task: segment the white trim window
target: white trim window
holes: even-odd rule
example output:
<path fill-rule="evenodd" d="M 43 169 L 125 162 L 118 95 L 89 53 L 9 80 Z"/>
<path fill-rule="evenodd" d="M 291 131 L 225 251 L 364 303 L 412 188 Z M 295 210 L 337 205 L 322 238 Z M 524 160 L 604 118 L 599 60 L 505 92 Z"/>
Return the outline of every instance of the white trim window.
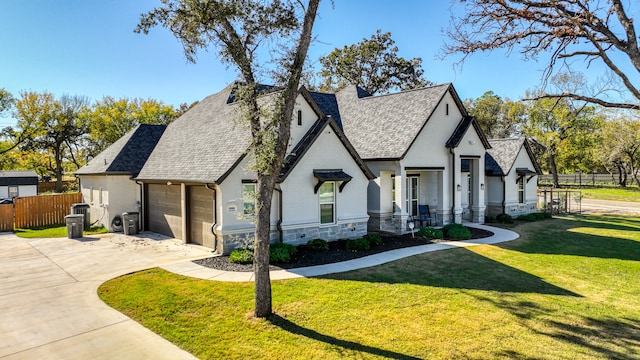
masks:
<path fill-rule="evenodd" d="M 256 212 L 256 184 L 243 184 L 243 214 L 246 216 L 255 216 Z"/>
<path fill-rule="evenodd" d="M 520 176 L 518 179 L 517 183 L 518 189 L 518 201 L 520 204 L 524 204 L 525 202 L 525 181 L 523 176 Z"/>
<path fill-rule="evenodd" d="M 11 198 L 18 197 L 19 195 L 19 187 L 16 185 L 8 185 L 8 197 Z"/>
<path fill-rule="evenodd" d="M 324 182 L 319 189 L 319 200 L 320 220 L 320 224 L 335 224 L 335 182 Z"/>

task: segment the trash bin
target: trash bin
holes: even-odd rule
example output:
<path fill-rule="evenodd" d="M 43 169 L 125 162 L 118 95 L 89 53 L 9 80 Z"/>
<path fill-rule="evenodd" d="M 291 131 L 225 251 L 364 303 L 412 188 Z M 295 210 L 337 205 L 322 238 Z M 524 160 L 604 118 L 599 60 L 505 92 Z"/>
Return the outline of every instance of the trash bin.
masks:
<path fill-rule="evenodd" d="M 126 212 L 122 214 L 123 229 L 125 235 L 134 235 L 138 233 L 139 223 L 139 212 Z"/>
<path fill-rule="evenodd" d="M 65 216 L 65 222 L 67 227 L 68 239 L 79 238 L 83 238 L 83 231 L 84 215 L 80 214 L 73 214 Z"/>
<path fill-rule="evenodd" d="M 84 229 L 88 231 L 91 225 L 90 222 L 90 218 L 89 213 L 90 205 L 85 203 L 75 203 L 71 205 L 71 214 L 80 214 L 84 215 Z"/>

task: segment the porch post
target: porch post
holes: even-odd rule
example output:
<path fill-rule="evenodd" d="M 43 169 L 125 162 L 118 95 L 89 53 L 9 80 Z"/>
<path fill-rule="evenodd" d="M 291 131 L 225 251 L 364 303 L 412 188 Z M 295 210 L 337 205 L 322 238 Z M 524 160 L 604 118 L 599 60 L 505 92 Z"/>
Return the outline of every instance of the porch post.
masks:
<path fill-rule="evenodd" d="M 486 188 L 484 172 L 484 156 L 479 159 L 472 161 L 473 181 L 473 193 L 472 216 L 472 222 L 483 224 L 486 207 L 485 200 L 485 190 Z"/>
<path fill-rule="evenodd" d="M 394 181 L 395 181 L 395 201 L 396 207 L 394 210 L 394 220 L 395 226 L 399 233 L 404 233 L 408 231 L 407 224 L 408 215 L 407 206 L 407 197 L 406 190 L 407 192 L 406 181 L 406 172 L 403 165 L 400 163 L 399 169 L 396 169 Z"/>

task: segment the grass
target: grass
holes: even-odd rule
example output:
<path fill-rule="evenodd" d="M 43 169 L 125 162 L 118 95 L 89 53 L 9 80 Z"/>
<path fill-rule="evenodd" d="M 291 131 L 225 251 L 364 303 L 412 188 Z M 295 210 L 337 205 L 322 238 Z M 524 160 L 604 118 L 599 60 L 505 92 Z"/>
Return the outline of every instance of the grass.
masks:
<path fill-rule="evenodd" d="M 376 267 L 316 278 L 272 281 L 274 316 L 265 321 L 252 318 L 253 283 L 227 283 L 194 279 L 155 269 L 127 275 L 104 283 L 99 290 L 100 297 L 112 306 L 201 359 L 341 359 L 423 358 L 436 359 L 464 358 L 477 359 L 499 358 L 548 359 L 638 359 L 640 353 L 640 217 L 583 216 L 516 224 L 513 228 L 522 235 L 519 240 L 497 245 L 487 245 L 427 253 Z"/>
<path fill-rule="evenodd" d="M 589 188 L 577 188 L 572 190 L 580 190 L 584 198 L 591 199 L 605 200 L 624 201 L 640 202 L 640 189 L 634 186 L 631 186 L 626 188 L 618 187 Z"/>
<path fill-rule="evenodd" d="M 68 236 L 67 229 L 66 225 L 56 225 L 52 226 L 37 227 L 28 229 L 15 229 L 15 233 L 18 237 L 25 238 L 51 238 L 66 237 Z M 109 231 L 105 227 L 99 226 L 94 226 L 89 229 L 84 231 L 83 234 L 88 235 L 106 233 Z"/>

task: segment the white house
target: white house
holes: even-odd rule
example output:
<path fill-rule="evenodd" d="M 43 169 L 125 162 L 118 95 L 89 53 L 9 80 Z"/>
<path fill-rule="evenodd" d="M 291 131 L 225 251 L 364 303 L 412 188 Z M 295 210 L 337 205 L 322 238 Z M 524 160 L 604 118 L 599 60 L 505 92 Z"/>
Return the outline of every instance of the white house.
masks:
<path fill-rule="evenodd" d="M 374 97 L 357 87 L 348 87 L 335 94 L 311 93 L 325 112 L 340 120 L 345 133 L 357 151 L 376 177 L 370 181 L 368 188 L 369 229 L 403 233 L 407 231 L 407 219 L 419 216 L 420 205 L 428 205 L 430 213 L 438 225 L 465 220 L 483 222 L 485 209 L 484 188 L 484 157 L 489 145 L 475 118 L 468 115 L 454 88 L 451 83 Z"/>
<path fill-rule="evenodd" d="M 12 171 L 0 171 L 0 199 L 6 199 L 24 196 L 36 196 L 38 193 L 38 183 L 39 179 L 38 176 L 34 170 L 14 170 Z"/>
<path fill-rule="evenodd" d="M 494 216 L 502 213 L 514 216 L 535 212 L 537 203 L 537 187 L 538 175 L 543 174 L 536 160 L 529 142 L 524 138 L 510 139 L 489 140 L 492 148 L 488 150 L 485 167 L 486 171 L 486 199 L 487 213 Z"/>
<path fill-rule="evenodd" d="M 254 223 L 256 175 L 251 169 L 252 158 L 248 154 L 250 139 L 249 128 L 237 123 L 239 106 L 233 99 L 234 84 L 219 92 L 206 98 L 169 125 L 136 179 L 139 183 L 143 183 L 144 224 L 146 229 L 190 242 L 210 247 L 221 253 L 228 253 L 241 244 L 253 241 L 255 229 Z M 290 149 L 274 195 L 272 210 L 271 240 L 297 244 L 316 238 L 328 240 L 359 237 L 366 233 L 368 217 L 366 201 L 367 184 L 374 176 L 358 155 L 333 119 L 325 115 L 304 87 L 299 91 L 291 127 Z M 269 101 L 270 94 L 262 96 L 262 101 Z M 277 90 L 264 86 L 265 92 Z"/>
<path fill-rule="evenodd" d="M 166 127 L 165 125 L 155 125 L 141 124 L 134 128 L 90 161 L 76 172 L 76 176 L 80 178 L 80 190 L 83 196 L 83 201 L 89 205 L 89 214 L 90 222 L 107 228 L 112 231 L 122 231 L 122 220 L 121 215 L 125 212 L 137 212 L 141 211 L 142 191 L 142 186 L 131 179 L 136 176 L 144 164 L 160 138 Z"/>

